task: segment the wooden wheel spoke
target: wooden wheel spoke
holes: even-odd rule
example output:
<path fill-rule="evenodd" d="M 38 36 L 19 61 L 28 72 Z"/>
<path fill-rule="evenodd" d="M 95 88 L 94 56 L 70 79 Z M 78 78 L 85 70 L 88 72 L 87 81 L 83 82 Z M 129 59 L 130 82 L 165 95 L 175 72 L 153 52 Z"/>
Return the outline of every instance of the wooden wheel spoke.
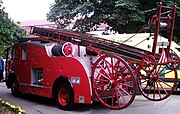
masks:
<path fill-rule="evenodd" d="M 122 71 L 121 69 L 122 75 L 126 69 L 126 66 L 123 66 Z"/>
<path fill-rule="evenodd" d="M 106 76 L 103 74 L 97 71 L 94 71 L 102 76 L 107 79 L 110 80 L 110 77 L 107 75 Z M 107 73 L 106 73 L 107 74 Z"/>
<path fill-rule="evenodd" d="M 162 76 L 171 72 L 173 71 L 171 69 L 170 71 L 163 73 L 159 74 L 159 76 Z"/>
<path fill-rule="evenodd" d="M 151 91 L 152 87 L 153 86 L 151 86 L 148 92 L 147 97 L 148 97 Z"/>
<path fill-rule="evenodd" d="M 121 91 L 117 88 L 116 89 L 120 95 L 125 104 L 127 103 L 124 96 L 123 95 Z"/>
<path fill-rule="evenodd" d="M 107 102 L 108 97 L 110 96 L 111 90 L 112 89 L 111 87 L 107 94 L 105 99 L 104 102 Z"/>
<path fill-rule="evenodd" d="M 116 87 L 121 90 L 130 97 L 132 96 L 126 91 L 126 90 L 121 87 L 117 85 Z"/>
<path fill-rule="evenodd" d="M 108 84 L 97 84 L 99 85 L 95 85 L 95 88 L 103 87 Z"/>
<path fill-rule="evenodd" d="M 124 76 L 124 73 L 122 73 L 126 70 L 126 66 L 122 66 L 124 67 L 122 68 L 119 70 L 118 71 L 119 67 L 118 69 L 114 69 L 115 71 L 116 76 L 118 73 L 118 76 L 122 76 L 120 77 Z M 129 73 L 130 74 L 128 71 L 127 74 Z"/>
<path fill-rule="evenodd" d="M 120 100 L 118 96 L 117 90 L 115 88 L 116 98 L 118 102 L 118 106 L 121 107 L 120 104 Z"/>
<path fill-rule="evenodd" d="M 172 86 L 168 84 L 164 81 L 161 79 L 158 80 L 163 83 L 169 87 L 172 88 Z"/>
<path fill-rule="evenodd" d="M 161 68 L 161 63 L 159 67 L 158 68 L 157 70 L 156 68 L 156 72 L 159 72 Z M 161 73 L 164 69 L 164 67 L 162 71 L 161 69 Z"/>
<path fill-rule="evenodd" d="M 108 77 L 111 78 L 110 74 L 111 74 L 109 67 L 108 67 L 106 66 L 105 68 L 101 65 L 100 64 L 101 69 L 105 72 Z M 107 73 L 105 69 L 106 67 L 107 67 L 108 72 L 110 73 Z"/>
<path fill-rule="evenodd" d="M 112 103 L 111 101 L 112 104 L 110 105 L 114 106 L 114 89 L 113 87 L 112 94 Z"/>
<path fill-rule="evenodd" d="M 147 88 L 148 86 L 146 83 L 146 86 L 143 88 L 142 88 L 144 92 Z"/>
<path fill-rule="evenodd" d="M 116 66 L 113 66 L 113 58 L 111 58 L 111 62 L 112 74 L 114 77 L 114 67 Z"/>
<path fill-rule="evenodd" d="M 163 72 L 166 67 L 163 67 L 163 69 L 159 70 L 158 69 L 157 73 L 160 74 Z M 158 68 L 160 69 L 160 67 Z"/>
<path fill-rule="evenodd" d="M 115 65 L 114 66 L 118 68 L 120 63 L 120 61 L 116 61 Z"/>
<path fill-rule="evenodd" d="M 109 86 L 99 94 L 99 97 L 105 93 L 111 86 Z"/>
<path fill-rule="evenodd" d="M 109 80 L 101 79 L 94 79 L 95 81 L 108 82 L 109 82 Z"/>
<path fill-rule="evenodd" d="M 117 61 L 114 66 L 115 67 L 114 71 L 116 72 L 113 73 L 118 74 L 120 73 L 121 74 L 119 70 L 120 66 L 119 67 L 120 61 Z"/>
<path fill-rule="evenodd" d="M 159 87 L 157 82 L 154 84 L 156 84 L 158 91 L 159 96 L 161 99 L 161 95 Z"/>
<path fill-rule="evenodd" d="M 168 93 L 163 87 L 159 81 L 157 81 L 165 93 L 168 94 Z"/>
<path fill-rule="evenodd" d="M 104 60 L 104 61 L 106 65 L 105 69 L 106 68 L 107 68 L 109 73 L 111 74 L 111 72 L 109 68 L 111 66 L 112 67 L 110 63 L 105 59 Z"/>

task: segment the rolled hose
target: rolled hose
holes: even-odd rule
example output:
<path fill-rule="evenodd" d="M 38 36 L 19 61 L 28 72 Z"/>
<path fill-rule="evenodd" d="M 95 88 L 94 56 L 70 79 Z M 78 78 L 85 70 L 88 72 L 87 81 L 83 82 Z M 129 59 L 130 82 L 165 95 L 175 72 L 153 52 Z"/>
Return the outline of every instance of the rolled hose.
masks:
<path fill-rule="evenodd" d="M 74 55 L 75 50 L 73 44 L 69 42 L 62 42 L 58 45 L 54 45 L 51 51 L 53 56 L 63 56 Z"/>

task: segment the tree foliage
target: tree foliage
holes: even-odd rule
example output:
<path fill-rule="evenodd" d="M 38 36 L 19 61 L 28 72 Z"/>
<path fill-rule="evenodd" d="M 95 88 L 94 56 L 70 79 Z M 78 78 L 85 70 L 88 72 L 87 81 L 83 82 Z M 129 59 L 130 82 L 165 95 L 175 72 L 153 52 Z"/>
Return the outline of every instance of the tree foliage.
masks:
<path fill-rule="evenodd" d="M 4 10 L 5 8 L 1 5 L 3 4 L 0 0 L 0 55 L 4 55 L 4 53 L 3 53 L 5 48 L 10 45 L 14 43 L 15 43 L 17 37 L 23 37 L 25 34 L 25 30 L 21 28 L 14 22 L 8 17 L 8 12 L 7 14 Z"/>
<path fill-rule="evenodd" d="M 145 11 L 156 7 L 156 3 L 159 2 L 163 2 L 163 5 L 170 5 L 175 4 L 180 7 L 180 1 L 178 0 L 168 1 L 170 0 L 55 0 L 54 4 L 51 6 L 50 11 L 47 15 L 48 19 L 48 20 L 53 21 L 65 20 L 68 24 L 70 21 L 70 19 L 72 19 L 77 16 L 81 15 L 83 16 L 83 20 L 79 19 L 76 24 L 79 25 L 92 26 L 101 22 L 107 23 L 109 25 L 113 28 L 113 30 L 117 31 L 120 33 L 129 33 L 136 32 L 141 29 L 141 28 L 147 24 L 150 18 L 154 13 L 155 12 L 143 12 Z M 175 25 L 175 36 L 180 38 L 180 34 L 178 34 L 180 31 L 179 26 L 180 28 L 180 11 L 177 12 L 177 17 Z M 90 14 L 94 14 L 90 16 L 89 17 Z"/>

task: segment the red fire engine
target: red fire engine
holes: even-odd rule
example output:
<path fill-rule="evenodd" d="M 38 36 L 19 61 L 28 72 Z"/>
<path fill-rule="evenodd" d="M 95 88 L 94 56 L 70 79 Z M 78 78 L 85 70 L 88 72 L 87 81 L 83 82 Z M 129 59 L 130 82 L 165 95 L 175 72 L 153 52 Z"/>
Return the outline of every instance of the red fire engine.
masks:
<path fill-rule="evenodd" d="M 12 46 L 7 49 L 6 70 L 6 86 L 11 89 L 13 95 L 17 96 L 21 93 L 27 93 L 55 99 L 61 109 L 69 110 L 72 109 L 75 103 L 91 104 L 93 101 L 98 100 L 107 107 L 113 109 L 123 109 L 130 105 L 134 100 L 136 93 L 136 82 L 143 96 L 152 101 L 159 101 L 165 99 L 171 94 L 175 87 L 177 82 L 177 76 L 176 69 L 179 65 L 179 60 L 178 56 L 169 53 L 173 33 L 176 10 L 176 6 L 170 7 L 166 7 L 159 3 L 157 9 L 159 9 L 158 13 L 152 17 L 150 24 L 145 28 L 150 28 L 151 25 L 155 25 L 154 46 L 152 52 L 147 51 L 123 44 L 120 44 L 116 42 L 95 37 L 86 34 L 78 33 L 66 30 L 60 30 L 36 27 L 32 27 L 31 33 L 35 36 L 30 38 L 25 38 L 19 39 L 18 43 Z M 160 55 L 155 53 L 157 40 L 159 32 L 163 30 L 169 31 L 169 48 Z M 163 21 L 167 26 L 166 28 L 162 28 L 159 21 Z M 162 11 L 163 8 L 170 10 L 166 16 Z M 166 73 L 171 73 L 171 78 L 165 77 Z M 164 72 L 168 67 L 168 71 Z M 11 54 L 10 58 L 7 56 Z"/>

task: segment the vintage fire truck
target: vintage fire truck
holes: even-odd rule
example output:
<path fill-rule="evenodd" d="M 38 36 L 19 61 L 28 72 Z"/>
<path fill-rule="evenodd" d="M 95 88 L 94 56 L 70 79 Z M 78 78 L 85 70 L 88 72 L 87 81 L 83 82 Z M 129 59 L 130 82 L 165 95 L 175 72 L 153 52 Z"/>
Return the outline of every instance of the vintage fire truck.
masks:
<path fill-rule="evenodd" d="M 158 12 L 152 18 L 150 23 L 146 28 L 151 28 L 152 24 L 155 30 L 153 48 L 152 52 L 109 40 L 92 36 L 87 34 L 79 33 L 67 30 L 61 30 L 38 27 L 32 27 L 31 31 L 32 37 L 19 39 L 17 44 L 11 46 L 7 49 L 6 68 L 6 86 L 11 89 L 13 95 L 17 96 L 21 93 L 26 93 L 55 99 L 60 109 L 69 110 L 73 109 L 75 103 L 91 104 L 97 100 L 107 107 L 113 109 L 123 109 L 129 106 L 134 100 L 136 93 L 136 85 L 138 87 L 144 97 L 153 101 L 159 101 L 169 97 L 176 85 L 177 81 L 177 75 L 176 70 L 179 66 L 179 59 L 177 55 L 169 53 L 173 34 L 174 24 L 176 12 L 176 6 L 170 7 L 166 7 L 159 3 L 157 8 Z M 158 34 L 162 31 L 168 31 L 169 35 L 169 45 L 166 52 L 164 51 L 160 55 L 156 53 L 156 49 Z M 161 26 L 161 21 L 168 26 Z M 171 77 L 166 77 L 165 74 L 171 74 Z M 162 13 L 164 8 L 167 13 Z M 168 68 L 170 70 L 164 70 Z"/>

